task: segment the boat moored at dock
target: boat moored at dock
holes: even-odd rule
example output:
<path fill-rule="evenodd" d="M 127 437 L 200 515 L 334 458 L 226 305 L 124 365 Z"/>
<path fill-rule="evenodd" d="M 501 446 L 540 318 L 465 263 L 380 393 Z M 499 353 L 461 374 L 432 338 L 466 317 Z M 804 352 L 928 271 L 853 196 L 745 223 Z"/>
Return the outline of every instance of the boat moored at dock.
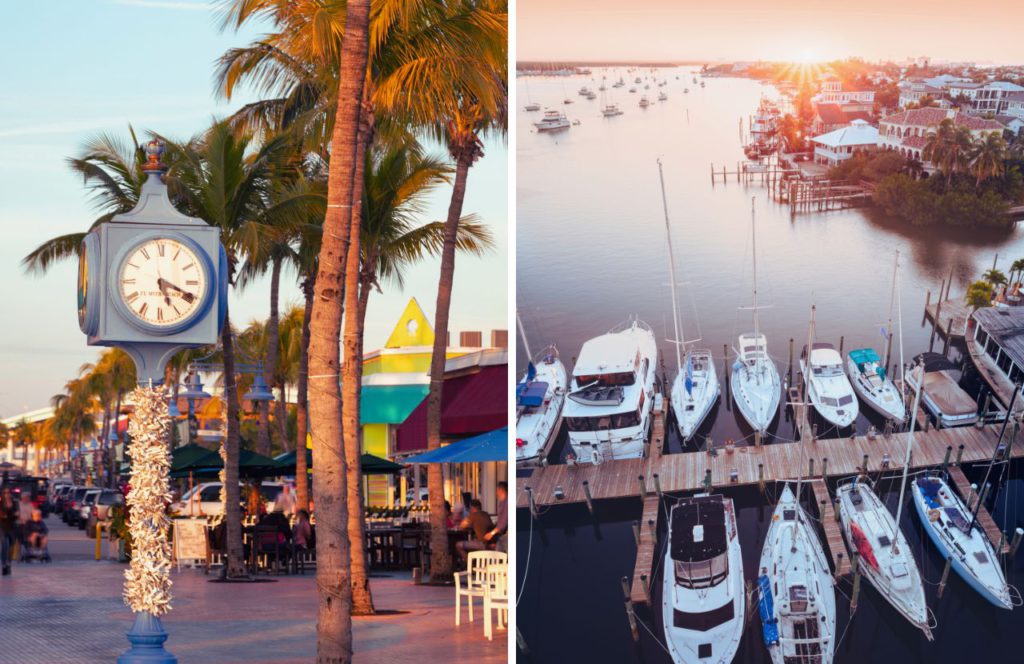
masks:
<path fill-rule="evenodd" d="M 974 424 L 979 418 L 977 402 L 959 385 L 958 377 L 959 371 L 955 364 L 939 353 L 928 352 L 920 354 L 914 358 L 915 366 L 906 374 L 907 386 L 916 390 L 920 385 L 922 393 L 922 403 L 931 415 L 935 417 L 941 427 L 953 427 Z"/>
<path fill-rule="evenodd" d="M 852 386 L 863 401 L 877 413 L 887 419 L 901 424 L 906 418 L 906 409 L 901 392 L 886 373 L 880 357 L 872 348 L 850 350 L 847 360 L 847 370 Z"/>
<path fill-rule="evenodd" d="M 555 346 L 551 345 L 540 352 L 537 359 L 529 363 L 526 375 L 516 387 L 516 467 L 533 465 L 539 462 L 539 458 L 559 419 L 565 398 L 567 383 L 566 371 Z"/>
<path fill-rule="evenodd" d="M 792 662 L 811 662 L 827 664 L 833 661 L 836 636 L 836 603 L 832 575 L 814 524 L 805 512 L 787 483 L 776 505 L 762 551 L 758 581 L 758 602 L 762 625 L 762 637 L 774 664 L 786 664 Z"/>
<path fill-rule="evenodd" d="M 657 351 L 654 335 L 649 326 L 638 320 L 630 320 L 605 334 L 584 343 L 574 367 L 570 391 L 562 413 L 568 428 L 568 442 L 577 462 L 597 464 L 607 460 L 643 457 L 652 420 Z"/>
<path fill-rule="evenodd" d="M 668 542 L 663 568 L 662 616 L 666 645 L 675 664 L 730 664 L 737 651 L 742 637 L 746 612 L 742 560 L 733 501 L 720 495 L 699 494 L 688 498 L 681 498 L 669 513 Z"/>
<path fill-rule="evenodd" d="M 841 357 L 832 344 L 826 343 L 814 343 L 808 356 L 808 350 L 805 345 L 800 358 L 800 368 L 808 387 L 807 394 L 816 411 L 828 422 L 838 427 L 843 428 L 852 425 L 859 413 L 858 403 L 852 387 L 844 372 Z"/>

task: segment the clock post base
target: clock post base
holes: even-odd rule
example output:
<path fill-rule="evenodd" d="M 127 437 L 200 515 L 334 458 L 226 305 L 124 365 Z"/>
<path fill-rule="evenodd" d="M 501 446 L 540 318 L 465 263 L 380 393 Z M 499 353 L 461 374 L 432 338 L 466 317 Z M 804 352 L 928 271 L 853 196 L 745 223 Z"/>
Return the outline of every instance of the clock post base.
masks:
<path fill-rule="evenodd" d="M 135 614 L 135 620 L 131 629 L 126 635 L 132 646 L 118 658 L 118 664 L 177 664 L 177 658 L 165 649 L 163 644 L 169 636 L 162 625 L 160 618 L 147 612 L 140 612 Z"/>

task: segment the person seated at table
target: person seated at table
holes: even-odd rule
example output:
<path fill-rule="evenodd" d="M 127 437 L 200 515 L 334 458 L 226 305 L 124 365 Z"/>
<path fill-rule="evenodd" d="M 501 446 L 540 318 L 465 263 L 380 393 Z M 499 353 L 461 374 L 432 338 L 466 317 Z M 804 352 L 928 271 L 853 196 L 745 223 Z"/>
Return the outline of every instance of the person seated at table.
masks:
<path fill-rule="evenodd" d="M 23 532 L 26 544 L 35 549 L 45 549 L 48 538 L 48 528 L 39 509 L 33 509 L 31 519 L 24 524 L 23 528 Z"/>
<path fill-rule="evenodd" d="M 455 529 L 456 523 L 453 516 L 451 505 L 449 501 L 445 500 L 444 503 L 444 510 L 446 527 L 450 530 Z"/>
<path fill-rule="evenodd" d="M 488 544 L 488 548 L 496 549 L 500 551 L 506 551 L 507 548 L 505 540 L 505 536 L 507 532 L 507 483 L 503 481 L 498 483 L 496 494 L 499 501 L 497 511 L 497 520 L 494 526 L 485 536 L 485 540 Z"/>
<path fill-rule="evenodd" d="M 456 543 L 456 550 L 461 560 L 466 561 L 469 551 L 478 551 L 487 549 L 486 535 L 493 527 L 493 523 L 487 512 L 483 511 L 481 502 L 477 499 L 471 499 L 470 504 L 470 512 L 460 524 L 459 529 L 471 531 L 472 539 Z"/>
<path fill-rule="evenodd" d="M 267 514 L 261 518 L 257 525 L 259 527 L 275 527 L 277 530 L 279 544 L 283 544 L 291 540 L 294 537 L 287 518 L 281 510 L 277 510 Z"/>
<path fill-rule="evenodd" d="M 313 537 L 313 532 L 310 520 L 309 513 L 305 510 L 301 509 L 296 512 L 296 522 L 292 533 L 294 542 L 297 548 L 305 550 L 310 550 L 314 548 L 315 544 Z"/>

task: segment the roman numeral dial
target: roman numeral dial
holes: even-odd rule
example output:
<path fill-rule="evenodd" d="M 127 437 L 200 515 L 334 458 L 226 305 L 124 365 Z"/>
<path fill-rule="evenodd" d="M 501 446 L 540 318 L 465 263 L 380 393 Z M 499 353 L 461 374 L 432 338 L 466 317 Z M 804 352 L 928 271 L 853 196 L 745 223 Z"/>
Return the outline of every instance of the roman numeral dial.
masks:
<path fill-rule="evenodd" d="M 209 290 L 209 275 L 203 261 L 192 246 L 172 238 L 156 238 L 142 242 L 131 249 L 125 256 L 117 273 L 117 290 L 124 306 L 136 320 L 156 328 L 168 328 L 181 324 L 199 312 L 204 304 Z"/>

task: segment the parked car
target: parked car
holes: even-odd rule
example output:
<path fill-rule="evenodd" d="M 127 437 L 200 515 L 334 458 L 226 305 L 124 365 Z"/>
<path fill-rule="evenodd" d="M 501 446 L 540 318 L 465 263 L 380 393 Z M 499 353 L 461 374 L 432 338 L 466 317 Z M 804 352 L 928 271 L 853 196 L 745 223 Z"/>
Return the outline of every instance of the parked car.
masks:
<path fill-rule="evenodd" d="M 110 489 L 102 489 L 90 508 L 90 511 L 86 521 L 85 528 L 87 534 L 94 536 L 97 523 L 104 523 L 110 521 L 110 510 L 112 506 L 124 504 L 124 496 L 118 491 Z"/>
<path fill-rule="evenodd" d="M 64 482 L 59 482 L 51 485 L 49 493 L 49 507 L 51 512 L 57 513 L 61 513 L 61 505 L 63 498 L 71 488 L 71 484 Z"/>
<path fill-rule="evenodd" d="M 95 504 L 96 500 L 102 492 L 102 489 L 90 488 L 84 495 L 78 507 L 78 515 L 75 524 L 80 529 L 85 529 L 87 521 L 91 513 L 92 506 Z"/>
<path fill-rule="evenodd" d="M 172 511 L 185 516 L 200 516 L 219 515 L 223 514 L 223 507 L 220 498 L 221 482 L 205 482 L 194 487 L 183 495 L 180 501 L 172 505 Z M 283 482 L 264 482 L 259 489 L 267 505 L 268 512 L 273 511 L 274 502 L 283 489 Z M 241 502 L 245 505 L 245 498 L 243 494 Z M 240 481 L 240 487 L 245 488 Z"/>
<path fill-rule="evenodd" d="M 62 506 L 62 520 L 69 525 L 74 526 L 78 515 L 78 508 L 81 501 L 85 494 L 89 489 L 88 487 L 72 487 L 64 499 Z"/>

